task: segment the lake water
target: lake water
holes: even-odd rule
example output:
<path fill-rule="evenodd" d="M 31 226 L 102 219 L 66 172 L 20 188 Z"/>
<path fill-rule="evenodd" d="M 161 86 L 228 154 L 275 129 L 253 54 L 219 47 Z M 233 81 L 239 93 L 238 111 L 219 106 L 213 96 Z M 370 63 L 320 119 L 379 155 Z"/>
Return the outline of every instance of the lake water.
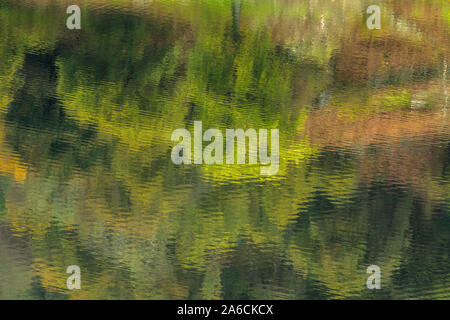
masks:
<path fill-rule="evenodd" d="M 81 30 L 66 29 L 68 1 L 0 1 L 0 299 L 450 299 L 450 108 L 449 104 L 450 4 L 447 0 L 328 1 L 234 0 L 75 1 L 81 9 Z M 276 175 L 260 175 L 260 165 L 175 165 L 171 159 L 171 133 L 180 127 L 192 131 L 194 121 L 202 121 L 204 128 L 279 129 L 279 169 Z M 381 29 L 368 30 L 366 8 L 373 3 L 381 8 Z M 81 269 L 81 290 L 68 290 L 66 268 L 75 264 Z M 381 271 L 381 290 L 369 290 L 366 285 L 369 265 L 378 265 Z"/>

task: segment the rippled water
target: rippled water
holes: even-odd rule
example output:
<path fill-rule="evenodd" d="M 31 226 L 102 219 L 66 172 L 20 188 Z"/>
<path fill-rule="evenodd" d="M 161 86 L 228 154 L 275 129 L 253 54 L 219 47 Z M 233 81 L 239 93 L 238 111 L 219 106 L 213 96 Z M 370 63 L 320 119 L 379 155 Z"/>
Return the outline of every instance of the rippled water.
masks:
<path fill-rule="evenodd" d="M 81 8 L 81 30 L 66 29 L 66 1 L 0 1 L 0 299 L 344 299 L 450 299 L 450 149 L 448 71 L 450 40 L 450 5 L 447 0 L 325 1 L 251 0 L 121 1 L 76 1 Z M 203 121 L 203 128 L 249 128 L 280 129 L 280 167 L 277 175 L 261 176 L 259 165 L 175 165 L 171 160 L 171 133 L 178 128 L 192 129 L 194 121 Z M 381 6 L 381 30 L 367 30 L 365 9 L 370 3 Z M 380 266 L 382 290 L 369 290 L 366 286 L 368 265 Z M 81 270 L 81 290 L 67 290 L 67 266 L 78 265 Z"/>

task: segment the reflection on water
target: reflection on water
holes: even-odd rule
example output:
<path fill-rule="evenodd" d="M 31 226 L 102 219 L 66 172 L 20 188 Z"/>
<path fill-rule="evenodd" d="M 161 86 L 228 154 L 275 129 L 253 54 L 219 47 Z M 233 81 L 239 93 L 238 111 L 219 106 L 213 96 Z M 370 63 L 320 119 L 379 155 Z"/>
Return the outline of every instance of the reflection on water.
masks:
<path fill-rule="evenodd" d="M 0 298 L 73 299 L 219 299 L 423 298 L 450 299 L 450 138 L 448 106 L 448 68 L 450 40 L 450 6 L 447 0 L 374 0 L 382 9 L 382 29 L 370 31 L 365 28 L 366 1 L 211 0 L 207 1 L 78 1 L 82 11 L 82 30 L 66 30 L 65 1 L 0 1 Z M 191 127 L 199 119 L 205 128 L 280 128 L 280 169 L 276 176 L 260 176 L 258 166 L 245 165 L 201 166 L 175 166 L 170 159 L 172 130 Z M 366 268 L 374 263 L 382 269 L 382 291 L 366 289 Z M 79 265 L 82 271 L 82 289 L 69 291 L 66 287 L 68 265 Z"/>

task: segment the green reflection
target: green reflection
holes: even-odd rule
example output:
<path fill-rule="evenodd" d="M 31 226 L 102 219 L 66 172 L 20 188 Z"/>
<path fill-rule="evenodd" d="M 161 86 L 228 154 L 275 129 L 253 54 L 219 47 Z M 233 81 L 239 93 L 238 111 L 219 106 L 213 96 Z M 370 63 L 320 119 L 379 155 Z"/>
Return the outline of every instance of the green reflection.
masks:
<path fill-rule="evenodd" d="M 363 13 L 367 1 L 203 1 L 106 2 L 82 1 L 82 30 L 65 29 L 65 6 L 37 1 L 0 1 L 0 298 L 70 299 L 216 299 L 425 298 L 448 299 L 450 179 L 448 113 L 449 1 L 374 1 L 382 7 L 382 30 L 366 31 Z M 175 166 L 170 159 L 172 130 L 191 127 L 199 119 L 205 128 L 280 128 L 280 169 L 276 176 L 261 176 L 257 165 Z M 373 264 L 381 266 L 383 290 L 375 292 L 366 289 L 366 266 Z M 67 266 L 75 264 L 82 268 L 82 290 L 66 290 Z"/>

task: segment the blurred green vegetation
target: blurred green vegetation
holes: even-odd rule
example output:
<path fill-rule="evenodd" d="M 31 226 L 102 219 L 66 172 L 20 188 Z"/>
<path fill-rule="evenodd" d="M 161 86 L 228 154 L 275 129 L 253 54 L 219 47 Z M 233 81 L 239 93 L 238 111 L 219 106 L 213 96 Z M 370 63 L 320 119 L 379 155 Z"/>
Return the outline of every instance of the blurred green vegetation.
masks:
<path fill-rule="evenodd" d="M 421 144 L 415 137 L 448 133 L 448 120 L 432 112 L 447 106 L 446 80 L 450 30 L 448 1 L 384 1 L 382 30 L 367 31 L 361 16 L 367 1 L 243 1 L 232 0 L 174 1 L 164 0 L 141 5 L 127 1 L 102 2 L 82 1 L 82 30 L 65 30 L 65 5 L 44 1 L 0 2 L 0 108 L 1 112 L 0 197 L 0 298 L 103 298 L 275 299 L 312 298 L 448 298 L 450 173 L 448 164 L 449 144 Z M 175 166 L 170 162 L 171 132 L 178 128 L 191 128 L 194 120 L 203 120 L 203 128 L 280 128 L 280 170 L 277 176 L 261 177 L 255 166 Z M 365 288 L 366 266 L 376 263 L 383 269 L 383 291 L 374 293 Z M 82 267 L 82 291 L 65 290 L 65 268 L 73 263 Z M 380 135 L 389 142 L 373 143 Z M 416 112 L 405 121 L 404 112 Z"/>

